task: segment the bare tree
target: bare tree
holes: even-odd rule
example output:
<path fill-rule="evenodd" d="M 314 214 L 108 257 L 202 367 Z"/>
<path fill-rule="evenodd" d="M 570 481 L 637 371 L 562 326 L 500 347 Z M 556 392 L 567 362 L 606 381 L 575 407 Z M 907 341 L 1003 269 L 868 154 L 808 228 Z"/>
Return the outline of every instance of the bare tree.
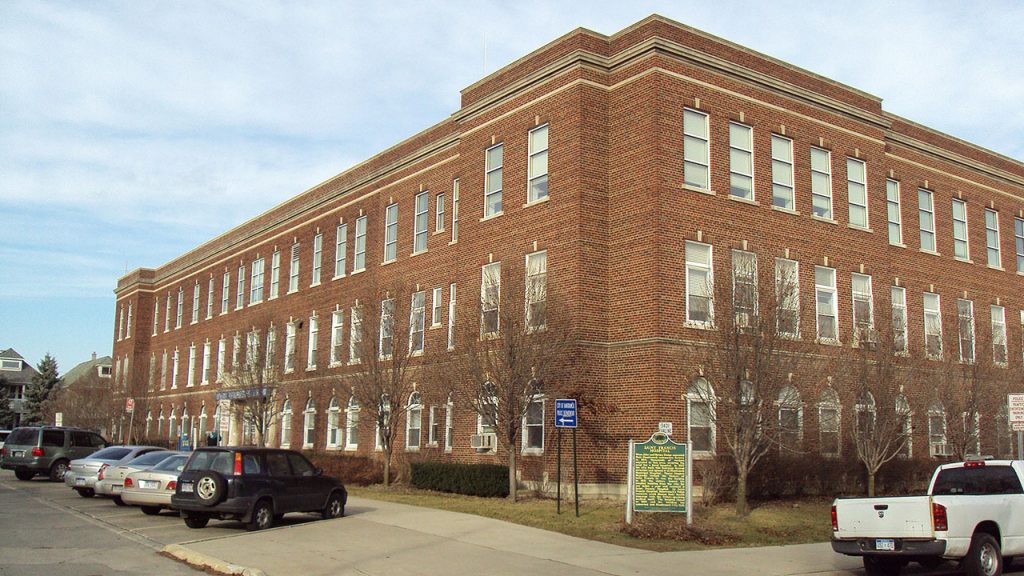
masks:
<path fill-rule="evenodd" d="M 116 401 L 110 378 L 101 378 L 97 370 L 91 370 L 88 374 L 77 380 L 73 385 L 57 387 L 43 408 L 46 422 L 53 422 L 56 413 L 61 412 L 64 425 L 100 431 L 109 426 L 111 421 L 123 413 L 124 404 L 122 399 Z"/>
<path fill-rule="evenodd" d="M 245 357 L 222 377 L 221 394 L 230 399 L 241 417 L 243 429 L 251 431 L 253 443 L 258 446 L 268 446 L 268 432 L 281 416 L 279 403 L 282 391 L 280 349 L 284 348 L 280 340 L 285 339 L 287 334 L 267 318 L 251 327 L 245 335 Z M 290 348 L 288 353 L 294 355 L 294 350 Z M 294 357 L 287 360 L 294 362 Z"/>
<path fill-rule="evenodd" d="M 709 328 L 706 341 L 682 347 L 680 361 L 689 367 L 696 357 L 703 368 L 720 374 L 723 385 L 714 390 L 710 387 L 693 387 L 692 393 L 699 395 L 699 403 L 708 408 L 703 413 L 723 441 L 735 468 L 737 484 L 735 510 L 741 516 L 749 513 L 747 484 L 750 474 L 772 449 L 796 450 L 792 444 L 792 425 L 781 415 L 780 408 L 792 403 L 795 389 L 790 382 L 799 365 L 804 370 L 813 371 L 813 364 L 821 361 L 815 357 L 798 354 L 794 340 L 799 336 L 799 303 L 797 270 L 791 261 L 774 262 L 774 274 L 759 273 L 756 256 L 750 252 L 735 249 L 732 253 L 732 282 L 714 282 L 708 277 L 702 289 L 691 290 L 688 307 L 699 312 L 695 318 Z M 699 276 L 687 280 L 699 283 Z"/>
<path fill-rule="evenodd" d="M 383 455 L 384 483 L 386 487 L 390 485 L 394 446 L 400 423 L 410 408 L 409 401 L 416 389 L 412 364 L 415 358 L 422 355 L 424 347 L 426 308 L 426 291 L 410 290 L 402 284 L 396 283 L 387 288 L 373 287 L 363 292 L 350 313 L 353 325 L 350 348 L 354 368 L 344 378 L 340 386 L 358 403 L 361 414 L 367 415 L 375 424 L 379 446 Z"/>
<path fill-rule="evenodd" d="M 483 267 L 479 300 L 471 296 L 458 311 L 453 331 L 455 350 L 440 354 L 436 364 L 437 380 L 450 392 L 454 402 L 478 416 L 481 440 L 492 436 L 496 443 L 480 442 L 480 451 L 505 452 L 508 466 L 509 499 L 514 502 L 518 499 L 517 458 L 521 448 L 543 448 L 539 425 L 543 425 L 542 398 L 563 397 L 577 398 L 581 407 L 589 403 L 582 389 L 576 389 L 576 381 L 567 377 L 575 363 L 575 341 L 568 307 L 560 304 L 555 291 L 549 292 L 545 251 L 530 255 L 524 269 L 500 261 Z"/>

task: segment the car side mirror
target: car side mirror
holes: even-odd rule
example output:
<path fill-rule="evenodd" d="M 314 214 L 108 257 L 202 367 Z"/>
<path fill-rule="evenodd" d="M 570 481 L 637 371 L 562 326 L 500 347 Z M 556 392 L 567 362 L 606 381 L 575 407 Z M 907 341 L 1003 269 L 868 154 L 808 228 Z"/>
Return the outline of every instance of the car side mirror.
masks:
<path fill-rule="evenodd" d="M 320 476 L 324 473 L 323 472 L 322 468 L 315 468 L 314 471 L 314 476 Z"/>

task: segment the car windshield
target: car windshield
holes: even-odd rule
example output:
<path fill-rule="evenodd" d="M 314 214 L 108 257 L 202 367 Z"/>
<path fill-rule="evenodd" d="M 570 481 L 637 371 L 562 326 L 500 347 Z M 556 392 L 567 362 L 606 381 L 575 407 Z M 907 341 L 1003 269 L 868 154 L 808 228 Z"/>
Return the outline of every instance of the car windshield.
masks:
<path fill-rule="evenodd" d="M 35 445 L 38 439 L 39 429 L 33 428 L 18 428 L 13 431 L 7 439 L 6 443 L 12 445 Z"/>
<path fill-rule="evenodd" d="M 153 467 L 152 471 L 168 471 L 181 472 L 184 466 L 187 456 L 183 455 L 172 455 Z"/>
<path fill-rule="evenodd" d="M 173 455 L 173 453 L 166 451 L 160 451 L 156 452 L 152 452 L 135 458 L 128 462 L 127 465 L 135 467 L 150 466 L 156 465 L 169 457 Z"/>
<path fill-rule="evenodd" d="M 91 459 L 120 460 L 131 452 L 131 449 L 123 447 L 109 447 L 96 452 L 87 457 Z"/>
<path fill-rule="evenodd" d="M 233 457 L 232 453 L 228 451 L 212 450 L 205 450 L 194 453 L 187 465 L 187 470 L 212 470 L 225 475 L 231 474 L 233 469 Z"/>

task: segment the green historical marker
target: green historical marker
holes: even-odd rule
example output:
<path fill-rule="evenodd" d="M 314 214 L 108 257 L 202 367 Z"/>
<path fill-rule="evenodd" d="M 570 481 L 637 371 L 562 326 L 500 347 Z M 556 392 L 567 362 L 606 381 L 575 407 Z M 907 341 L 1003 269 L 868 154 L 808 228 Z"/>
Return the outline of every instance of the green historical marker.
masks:
<path fill-rule="evenodd" d="M 689 490 L 687 444 L 676 443 L 663 433 L 655 433 L 647 442 L 633 443 L 633 483 L 632 488 L 633 510 L 639 512 L 669 512 L 684 513 L 688 512 Z"/>

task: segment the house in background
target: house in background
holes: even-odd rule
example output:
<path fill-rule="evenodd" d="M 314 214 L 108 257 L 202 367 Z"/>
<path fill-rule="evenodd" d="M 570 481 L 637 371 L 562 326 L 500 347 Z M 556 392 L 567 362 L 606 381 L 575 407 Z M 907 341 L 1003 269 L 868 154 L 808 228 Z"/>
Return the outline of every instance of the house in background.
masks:
<path fill-rule="evenodd" d="M 24 406 L 25 390 L 31 382 L 34 375 L 38 374 L 37 370 L 18 353 L 12 348 L 0 351 L 0 377 L 3 381 L 3 386 L 11 402 L 11 409 L 15 414 L 13 421 L 4 422 L 0 420 L 0 428 L 12 429 L 20 424 L 25 412 Z"/>
<path fill-rule="evenodd" d="M 91 360 L 80 363 L 67 372 L 61 379 L 60 388 L 67 388 L 72 386 L 81 381 L 85 381 L 94 382 L 96 378 L 103 380 L 108 380 L 111 378 L 113 361 L 110 356 L 97 357 L 96 353 L 93 351 Z"/>

